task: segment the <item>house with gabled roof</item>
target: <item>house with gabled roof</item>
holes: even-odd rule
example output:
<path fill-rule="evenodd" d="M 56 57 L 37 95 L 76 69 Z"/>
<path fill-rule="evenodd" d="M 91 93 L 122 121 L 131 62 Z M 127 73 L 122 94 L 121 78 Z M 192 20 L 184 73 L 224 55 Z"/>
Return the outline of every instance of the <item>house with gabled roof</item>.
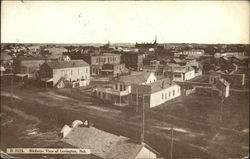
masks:
<path fill-rule="evenodd" d="M 155 150 L 149 146 L 147 144 L 132 140 L 132 139 L 122 136 L 115 135 L 105 131 L 96 128 L 91 125 L 89 121 L 75 127 L 72 127 L 70 132 L 68 132 L 66 136 L 62 138 L 62 142 L 64 142 L 77 148 L 89 149 L 91 153 L 81 157 L 81 158 L 102 159 L 160 159 L 160 154 Z"/>
<path fill-rule="evenodd" d="M 40 66 L 39 77 L 40 77 L 40 81 L 44 83 L 57 88 L 70 87 L 76 87 L 85 86 L 89 84 L 90 80 L 90 68 L 89 64 L 82 60 L 72 60 L 70 61 L 56 61 L 46 62 Z"/>
<path fill-rule="evenodd" d="M 133 84 L 146 85 L 154 82 L 157 80 L 155 75 L 154 74 L 154 73 L 147 72 L 145 73 L 143 72 L 138 74 L 132 75 L 120 76 L 117 78 L 113 80 L 112 80 L 110 84 L 97 87 L 96 86 L 95 93 L 96 97 L 100 99 L 108 101 L 114 104 L 115 105 L 121 106 L 125 106 L 129 104 L 129 100 L 131 91 L 131 85 Z"/>
<path fill-rule="evenodd" d="M 181 94 L 181 89 L 179 85 L 178 85 L 170 79 L 166 78 L 161 78 L 163 79 L 160 79 L 155 82 L 151 83 L 147 85 L 143 85 L 133 84 L 131 88 L 131 97 L 130 97 L 132 105 L 142 107 L 143 105 L 143 103 L 145 107 L 150 108 L 157 106 L 175 98 L 179 97 Z"/>
<path fill-rule="evenodd" d="M 195 71 L 193 67 L 189 66 L 181 66 L 177 64 L 173 64 L 175 65 L 166 65 L 164 69 L 164 75 L 169 78 L 171 78 L 175 81 L 184 81 L 189 80 L 195 77 Z"/>

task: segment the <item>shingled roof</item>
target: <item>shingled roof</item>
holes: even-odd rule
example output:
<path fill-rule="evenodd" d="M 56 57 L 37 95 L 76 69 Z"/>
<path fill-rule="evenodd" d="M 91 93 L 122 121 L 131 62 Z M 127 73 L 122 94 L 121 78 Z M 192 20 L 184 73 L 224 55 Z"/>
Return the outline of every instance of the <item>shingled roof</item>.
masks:
<path fill-rule="evenodd" d="M 69 61 L 57 61 L 47 62 L 47 64 L 50 68 L 55 69 L 69 68 L 76 67 L 80 67 L 89 66 L 89 64 L 82 60 L 73 60 Z"/>

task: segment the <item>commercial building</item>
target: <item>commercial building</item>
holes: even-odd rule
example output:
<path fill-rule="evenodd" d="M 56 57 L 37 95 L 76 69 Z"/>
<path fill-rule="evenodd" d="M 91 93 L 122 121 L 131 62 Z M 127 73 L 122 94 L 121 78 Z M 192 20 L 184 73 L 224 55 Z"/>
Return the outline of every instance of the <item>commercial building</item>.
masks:
<path fill-rule="evenodd" d="M 14 59 L 13 64 L 14 68 L 13 69 L 14 74 L 16 74 L 16 76 L 21 76 L 19 77 L 27 76 L 28 79 L 32 79 L 34 80 L 38 79 L 38 75 L 39 67 L 47 60 L 44 57 L 40 56 L 28 56 L 26 57 L 19 57 Z M 47 61 L 49 61 L 48 59 Z"/>
<path fill-rule="evenodd" d="M 102 66 L 105 64 L 120 64 L 121 62 L 121 56 L 120 54 L 108 53 L 99 53 L 97 54 L 93 54 L 83 55 L 82 58 L 83 59 L 91 66 L 91 72 L 90 70 L 91 75 L 97 75 L 101 74 L 102 70 Z"/>
<path fill-rule="evenodd" d="M 107 75 L 116 76 L 124 74 L 128 74 L 129 72 L 129 71 L 125 66 L 125 64 L 104 64 L 102 67 L 102 75 Z"/>
<path fill-rule="evenodd" d="M 127 68 L 139 71 L 140 70 L 142 69 L 143 65 L 143 54 L 138 52 L 124 52 L 123 54 L 122 52 L 121 58 L 121 62 L 125 64 L 126 68 Z"/>
<path fill-rule="evenodd" d="M 192 50 L 187 50 L 179 52 L 177 52 L 173 55 L 176 57 L 187 56 L 185 57 L 191 58 L 195 58 L 193 59 L 199 58 L 205 54 L 204 50 L 202 49 L 190 49 Z"/>
<path fill-rule="evenodd" d="M 57 61 L 50 62 L 46 62 L 42 65 L 40 67 L 39 75 L 41 82 L 45 82 L 46 85 L 49 85 L 57 88 L 70 87 L 79 87 L 88 85 L 90 81 L 90 66 L 85 61 L 81 60 L 72 60 L 70 61 L 61 61 L 57 62 Z"/>

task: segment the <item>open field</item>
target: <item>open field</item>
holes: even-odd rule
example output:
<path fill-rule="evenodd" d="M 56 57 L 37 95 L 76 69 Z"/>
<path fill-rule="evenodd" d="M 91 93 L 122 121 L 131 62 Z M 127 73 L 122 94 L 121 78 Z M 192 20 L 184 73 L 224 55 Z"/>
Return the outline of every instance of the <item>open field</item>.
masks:
<path fill-rule="evenodd" d="M 248 92 L 236 91 L 230 91 L 230 97 L 223 103 L 223 119 L 221 123 L 219 119 L 220 113 L 220 100 L 216 98 L 212 98 L 204 96 L 198 96 L 194 94 L 189 96 L 184 96 L 168 102 L 145 112 L 146 119 L 145 132 L 145 138 L 146 142 L 161 153 L 165 158 L 169 157 L 170 143 L 170 126 L 174 127 L 174 159 L 193 158 L 215 158 L 219 159 L 228 158 L 239 158 L 247 155 L 249 149 L 248 145 L 249 131 L 249 119 Z M 48 123 L 52 126 L 44 130 L 45 136 L 50 136 L 52 132 L 54 141 L 49 144 L 60 140 L 55 132 L 60 130 L 64 124 L 70 124 L 73 120 L 78 119 L 82 120 L 91 119 L 94 121 L 96 127 L 118 135 L 123 135 L 138 140 L 140 137 L 142 116 L 133 112 L 119 110 L 101 102 L 89 95 L 90 90 L 82 89 L 77 90 L 65 89 L 45 89 L 28 87 L 24 88 L 15 87 L 13 91 L 15 95 L 11 103 L 10 90 L 8 86 L 2 86 L 1 93 L 1 106 L 5 106 L 3 110 L 10 112 L 12 109 L 19 110 L 25 113 L 25 117 L 21 115 L 25 122 L 32 122 L 27 119 L 27 115 L 35 123 Z M 49 146 L 44 138 L 39 139 L 35 141 L 43 143 L 31 146 Z M 15 113 L 24 114 L 17 111 L 13 111 Z M 5 140 L 7 145 L 12 144 Z M 11 108 L 9 111 L 5 107 Z"/>

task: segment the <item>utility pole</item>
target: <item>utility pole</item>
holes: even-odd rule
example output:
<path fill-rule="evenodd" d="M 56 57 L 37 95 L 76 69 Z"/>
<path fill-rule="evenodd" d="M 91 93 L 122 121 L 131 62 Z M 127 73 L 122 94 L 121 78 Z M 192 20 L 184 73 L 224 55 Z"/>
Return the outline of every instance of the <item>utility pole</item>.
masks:
<path fill-rule="evenodd" d="M 223 92 L 221 98 L 220 111 L 220 120 L 222 123 L 223 117 L 223 107 L 224 99 Z"/>
<path fill-rule="evenodd" d="M 138 111 L 138 87 L 136 90 L 136 114 Z"/>
<path fill-rule="evenodd" d="M 13 106 L 13 67 L 11 65 L 11 106 Z"/>
<path fill-rule="evenodd" d="M 173 159 L 173 126 L 171 126 L 171 139 L 170 152 L 170 159 Z"/>
<path fill-rule="evenodd" d="M 145 112 L 144 107 L 144 94 L 142 97 L 142 109 L 143 107 L 142 112 L 142 130 L 141 139 L 141 143 L 144 143 L 144 133 L 145 125 L 144 127 L 145 121 L 145 114 L 144 110 Z"/>

